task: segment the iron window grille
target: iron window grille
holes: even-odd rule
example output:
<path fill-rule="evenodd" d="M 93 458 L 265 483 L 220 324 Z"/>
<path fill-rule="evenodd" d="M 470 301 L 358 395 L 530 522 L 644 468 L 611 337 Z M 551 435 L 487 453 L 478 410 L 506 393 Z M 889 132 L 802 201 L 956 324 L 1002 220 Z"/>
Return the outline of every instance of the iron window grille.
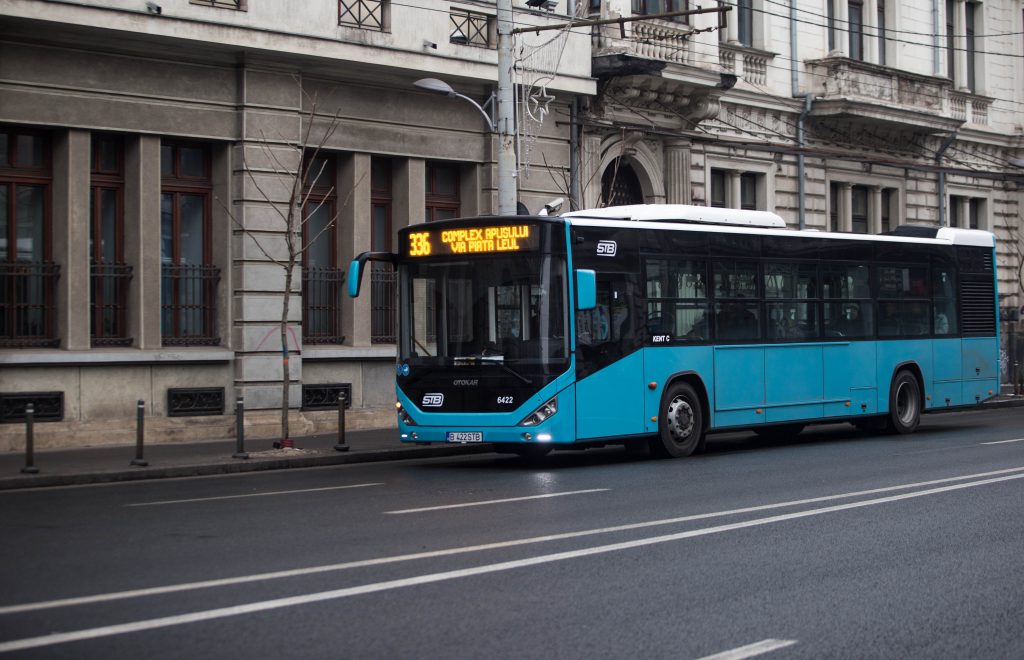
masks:
<path fill-rule="evenodd" d="M 377 31 L 384 31 L 384 12 L 385 0 L 339 0 L 339 25 Z"/>
<path fill-rule="evenodd" d="M 127 289 L 132 276 L 132 267 L 124 264 L 114 263 L 91 263 L 90 301 L 92 345 L 130 345 L 132 340 L 128 335 L 127 312 Z"/>
<path fill-rule="evenodd" d="M 241 10 L 246 10 L 246 0 L 190 0 L 191 4 L 201 5 L 228 9 Z"/>
<path fill-rule="evenodd" d="M 339 383 L 335 384 L 315 384 L 302 386 L 302 410 L 328 410 L 337 408 L 339 400 L 343 401 L 346 408 L 350 408 L 352 403 L 352 385 L 348 383 Z"/>
<path fill-rule="evenodd" d="M 374 263 L 371 270 L 371 343 L 377 344 L 396 343 L 396 329 L 395 322 L 396 316 L 395 303 L 397 276 L 391 264 Z"/>
<path fill-rule="evenodd" d="M 219 345 L 220 340 L 216 333 L 216 291 L 219 280 L 219 268 L 213 266 L 191 265 L 162 265 L 162 325 L 164 329 L 163 344 L 168 345 Z"/>
<path fill-rule="evenodd" d="M 225 392 L 223 387 L 212 387 L 210 388 L 171 388 L 167 389 L 168 401 L 168 416 L 188 416 L 223 415 L 225 404 Z"/>
<path fill-rule="evenodd" d="M 303 341 L 307 344 L 341 344 L 344 340 L 341 331 L 341 311 L 342 287 L 346 272 L 337 268 L 303 268 Z"/>
<path fill-rule="evenodd" d="M 0 423 L 22 423 L 27 419 L 26 411 L 27 405 L 31 403 L 33 407 L 33 421 L 39 422 L 58 421 L 64 420 L 64 392 L 20 392 L 18 393 L 0 393 Z"/>
<path fill-rule="evenodd" d="M 56 314 L 56 286 L 59 276 L 59 265 L 49 262 L 0 261 L 0 347 L 57 347 L 60 340 L 55 336 Z"/>
<path fill-rule="evenodd" d="M 487 47 L 491 46 L 490 29 L 491 17 L 485 14 L 458 9 L 452 9 L 450 13 L 451 26 L 450 43 Z"/>

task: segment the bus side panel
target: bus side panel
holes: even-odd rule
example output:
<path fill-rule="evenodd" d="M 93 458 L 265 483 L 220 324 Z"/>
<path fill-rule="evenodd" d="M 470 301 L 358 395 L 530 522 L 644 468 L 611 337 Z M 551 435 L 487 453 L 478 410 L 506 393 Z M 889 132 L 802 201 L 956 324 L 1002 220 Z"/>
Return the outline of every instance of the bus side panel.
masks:
<path fill-rule="evenodd" d="M 929 392 L 931 399 L 925 402 L 927 408 L 940 408 L 961 405 L 963 401 L 962 396 L 962 363 L 956 357 L 961 354 L 962 349 L 960 337 L 950 339 L 936 339 L 933 343 L 933 361 L 934 368 L 932 386 Z"/>
<path fill-rule="evenodd" d="M 876 345 L 871 340 L 858 342 L 828 344 L 823 347 L 824 374 L 824 417 L 832 417 L 877 413 L 877 401 L 875 377 Z"/>
<path fill-rule="evenodd" d="M 932 382 L 933 369 L 932 344 L 934 340 L 929 339 L 905 340 L 877 341 L 877 381 L 878 385 L 877 398 L 879 412 L 889 412 L 889 402 L 890 386 L 898 365 L 910 362 L 914 363 L 920 368 L 925 388 L 921 395 L 927 397 L 933 393 L 929 389 Z"/>
<path fill-rule="evenodd" d="M 981 402 L 999 392 L 999 352 L 998 337 L 983 337 L 981 338 L 963 338 L 962 343 L 963 393 L 963 403 L 969 405 Z"/>
<path fill-rule="evenodd" d="M 640 380 L 643 370 L 643 351 L 636 351 L 577 382 L 576 391 L 577 437 L 580 440 L 620 435 L 638 435 L 644 433 L 644 385 Z"/>
<path fill-rule="evenodd" d="M 766 401 L 765 382 L 765 348 L 758 346 L 719 346 L 714 349 L 714 380 L 716 427 L 763 424 L 765 420 L 763 408 Z"/>
<path fill-rule="evenodd" d="M 708 428 L 714 428 L 716 424 L 714 383 L 710 379 L 713 373 L 713 349 L 709 346 L 688 346 L 684 347 L 650 347 L 644 349 L 645 412 L 644 416 L 647 433 L 658 433 L 658 418 L 661 414 L 662 396 L 669 379 L 675 374 L 686 372 L 695 373 L 702 382 L 709 397 Z M 653 390 L 645 385 L 653 382 L 657 384 Z"/>
<path fill-rule="evenodd" d="M 766 409 L 765 414 L 767 423 L 804 419 L 816 419 L 823 415 L 823 345 L 814 345 L 784 345 L 765 348 Z"/>

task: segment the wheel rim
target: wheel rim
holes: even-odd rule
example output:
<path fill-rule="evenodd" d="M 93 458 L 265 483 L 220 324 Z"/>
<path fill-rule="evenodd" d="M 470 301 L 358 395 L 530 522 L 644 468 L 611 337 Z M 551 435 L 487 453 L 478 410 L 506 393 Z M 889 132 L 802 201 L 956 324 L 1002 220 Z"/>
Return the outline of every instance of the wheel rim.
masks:
<path fill-rule="evenodd" d="M 909 382 L 905 381 L 899 384 L 896 394 L 896 409 L 897 417 L 903 425 L 909 425 L 913 423 L 917 413 L 917 399 Z"/>
<path fill-rule="evenodd" d="M 694 411 L 690 404 L 685 398 L 677 397 L 671 401 L 668 407 L 668 413 L 667 417 L 669 434 L 675 443 L 684 443 L 692 434 L 694 430 Z"/>

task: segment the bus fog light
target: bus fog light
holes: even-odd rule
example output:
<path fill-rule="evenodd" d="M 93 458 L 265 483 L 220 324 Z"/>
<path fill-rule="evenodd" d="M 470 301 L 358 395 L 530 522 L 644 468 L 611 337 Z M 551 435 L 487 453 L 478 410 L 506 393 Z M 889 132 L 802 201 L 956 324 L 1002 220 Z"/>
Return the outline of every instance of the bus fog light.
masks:
<path fill-rule="evenodd" d="M 522 434 L 522 436 L 523 440 L 527 441 L 531 441 L 532 440 L 532 436 L 533 435 L 528 432 L 526 432 Z"/>
<path fill-rule="evenodd" d="M 537 435 L 537 442 L 551 442 L 552 438 L 551 434 L 546 433 L 542 433 Z"/>
<path fill-rule="evenodd" d="M 535 426 L 539 424 L 557 413 L 557 397 L 553 397 L 525 418 L 519 425 L 522 426 Z"/>

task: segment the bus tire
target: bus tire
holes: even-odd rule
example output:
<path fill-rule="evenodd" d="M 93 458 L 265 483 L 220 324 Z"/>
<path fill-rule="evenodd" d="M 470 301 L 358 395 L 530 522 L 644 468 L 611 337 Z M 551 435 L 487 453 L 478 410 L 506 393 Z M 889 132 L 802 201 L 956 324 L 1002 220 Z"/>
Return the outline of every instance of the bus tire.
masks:
<path fill-rule="evenodd" d="M 891 385 L 889 401 L 888 431 L 899 434 L 908 434 L 914 432 L 919 424 L 922 405 L 921 388 L 915 376 L 909 370 L 901 370 L 896 375 Z"/>
<path fill-rule="evenodd" d="M 652 455 L 659 457 L 686 457 L 701 449 L 703 445 L 705 433 L 705 417 L 700 398 L 692 386 L 684 382 L 678 382 L 669 387 L 663 399 L 661 414 L 659 416 L 659 434 L 649 442 Z"/>

